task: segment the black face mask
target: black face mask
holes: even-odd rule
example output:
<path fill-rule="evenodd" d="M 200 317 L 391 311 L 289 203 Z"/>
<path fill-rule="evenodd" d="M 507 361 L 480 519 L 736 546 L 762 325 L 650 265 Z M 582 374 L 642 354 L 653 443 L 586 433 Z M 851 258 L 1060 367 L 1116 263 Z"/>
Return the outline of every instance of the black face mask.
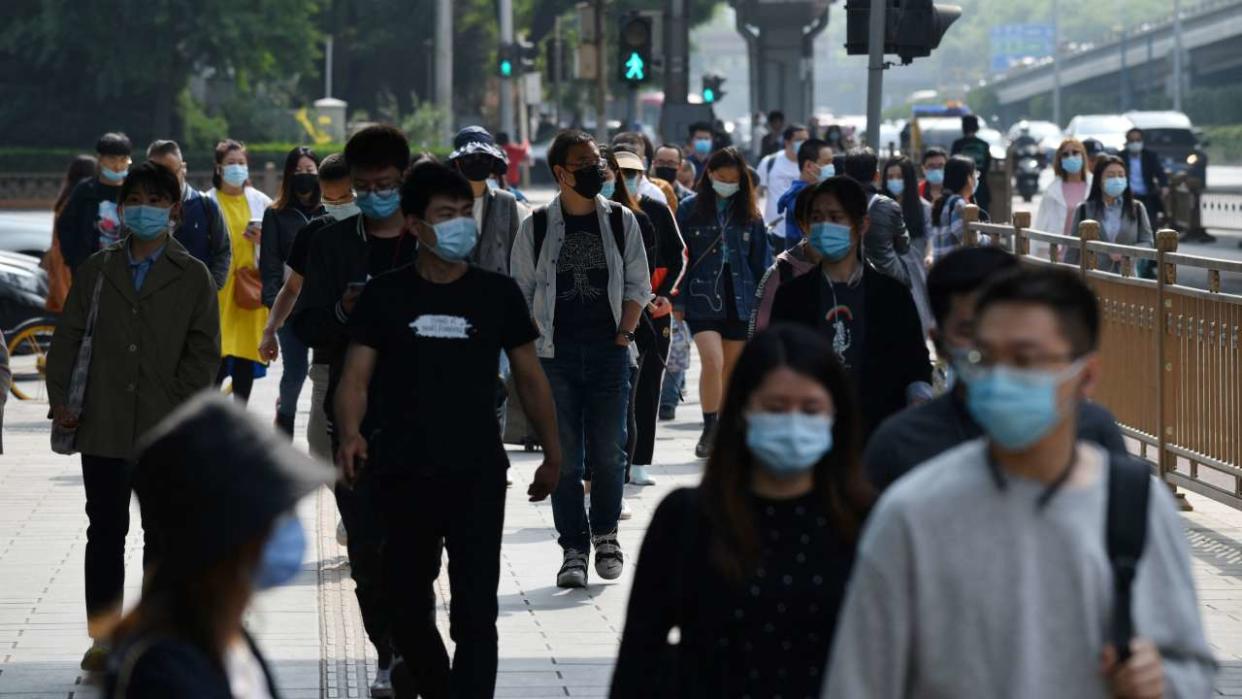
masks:
<path fill-rule="evenodd" d="M 656 167 L 654 171 L 657 178 L 662 179 L 671 183 L 676 181 L 677 179 L 678 168 L 674 167 L 665 166 L 663 167 Z"/>
<path fill-rule="evenodd" d="M 585 198 L 592 199 L 602 191 L 605 179 L 604 168 L 599 165 L 590 165 L 571 172 L 576 180 L 572 188 L 576 193 Z"/>
<path fill-rule="evenodd" d="M 319 183 L 317 174 L 307 173 L 300 173 L 292 175 L 292 188 L 294 193 L 300 196 L 304 196 L 318 193 L 319 189 Z"/>
<path fill-rule="evenodd" d="M 476 182 L 488 180 L 492 173 L 492 164 L 488 159 L 472 158 L 468 158 L 459 161 L 459 170 L 468 180 Z"/>

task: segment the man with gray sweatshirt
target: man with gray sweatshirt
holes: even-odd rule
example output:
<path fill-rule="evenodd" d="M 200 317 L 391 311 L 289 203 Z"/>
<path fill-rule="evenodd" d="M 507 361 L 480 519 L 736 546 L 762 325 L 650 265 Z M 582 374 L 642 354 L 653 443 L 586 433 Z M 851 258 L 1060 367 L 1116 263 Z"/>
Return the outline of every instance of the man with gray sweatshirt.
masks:
<path fill-rule="evenodd" d="M 1129 658 L 1121 662 L 1109 640 L 1114 611 L 1114 583 L 1105 534 L 1110 457 L 1103 447 L 1077 439 L 1078 404 L 1090 394 L 1100 375 L 1098 309 L 1093 294 L 1073 272 L 1046 269 L 1020 271 L 995 281 L 979 298 L 976 349 L 962 366 L 968 408 L 986 435 L 934 458 L 895 483 L 881 499 L 864 533 L 841 617 L 825 683 L 825 697 L 847 699 L 994 697 L 1017 698 L 1208 697 L 1216 669 L 1200 620 L 1185 535 L 1168 489 L 1152 481 L 1147 502 L 1146 541 L 1131 588 L 1133 632 Z"/>

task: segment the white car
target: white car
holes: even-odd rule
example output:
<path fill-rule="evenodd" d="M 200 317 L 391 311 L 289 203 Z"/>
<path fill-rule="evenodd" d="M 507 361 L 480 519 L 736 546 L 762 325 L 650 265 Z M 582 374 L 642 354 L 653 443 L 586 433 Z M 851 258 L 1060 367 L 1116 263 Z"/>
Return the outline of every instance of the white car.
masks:
<path fill-rule="evenodd" d="M 1122 151 L 1125 146 L 1125 133 L 1135 126 L 1130 119 L 1121 115 L 1095 114 L 1076 116 L 1071 120 L 1066 129 L 1065 135 L 1083 141 L 1092 138 L 1102 143 L 1106 149 L 1116 152 Z"/>

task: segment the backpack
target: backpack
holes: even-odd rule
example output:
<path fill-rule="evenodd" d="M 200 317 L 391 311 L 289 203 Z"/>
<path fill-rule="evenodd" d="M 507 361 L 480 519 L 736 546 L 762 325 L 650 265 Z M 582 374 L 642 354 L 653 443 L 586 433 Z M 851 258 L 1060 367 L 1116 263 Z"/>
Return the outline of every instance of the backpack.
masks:
<path fill-rule="evenodd" d="M 547 207 L 540 207 L 533 212 L 533 262 L 537 267 L 546 237 L 548 221 Z M 623 207 L 615 202 L 609 202 L 609 226 L 618 251 L 624 260 L 625 250 Z"/>
<path fill-rule="evenodd" d="M 1112 571 L 1115 595 L 1111 629 L 1107 637 L 1117 650 L 1119 662 L 1123 662 L 1130 657 L 1129 645 L 1134 635 L 1132 589 L 1139 561 L 1145 546 L 1151 473 L 1146 463 L 1129 457 L 1119 458 L 1110 454 L 1106 515 L 1106 549 Z"/>

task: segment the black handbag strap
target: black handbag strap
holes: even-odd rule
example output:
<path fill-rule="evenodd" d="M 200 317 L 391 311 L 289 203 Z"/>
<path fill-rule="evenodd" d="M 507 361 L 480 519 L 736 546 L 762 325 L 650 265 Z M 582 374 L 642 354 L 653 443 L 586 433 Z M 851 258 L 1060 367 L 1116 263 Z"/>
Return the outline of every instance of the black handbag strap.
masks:
<path fill-rule="evenodd" d="M 1134 635 L 1132 591 L 1138 564 L 1144 550 L 1147 531 L 1147 518 L 1151 473 L 1146 463 L 1125 456 L 1111 455 L 1108 482 L 1106 526 L 1106 545 L 1112 571 L 1115 593 L 1110 639 L 1117 651 L 1119 663 L 1128 659 L 1130 642 Z"/>

